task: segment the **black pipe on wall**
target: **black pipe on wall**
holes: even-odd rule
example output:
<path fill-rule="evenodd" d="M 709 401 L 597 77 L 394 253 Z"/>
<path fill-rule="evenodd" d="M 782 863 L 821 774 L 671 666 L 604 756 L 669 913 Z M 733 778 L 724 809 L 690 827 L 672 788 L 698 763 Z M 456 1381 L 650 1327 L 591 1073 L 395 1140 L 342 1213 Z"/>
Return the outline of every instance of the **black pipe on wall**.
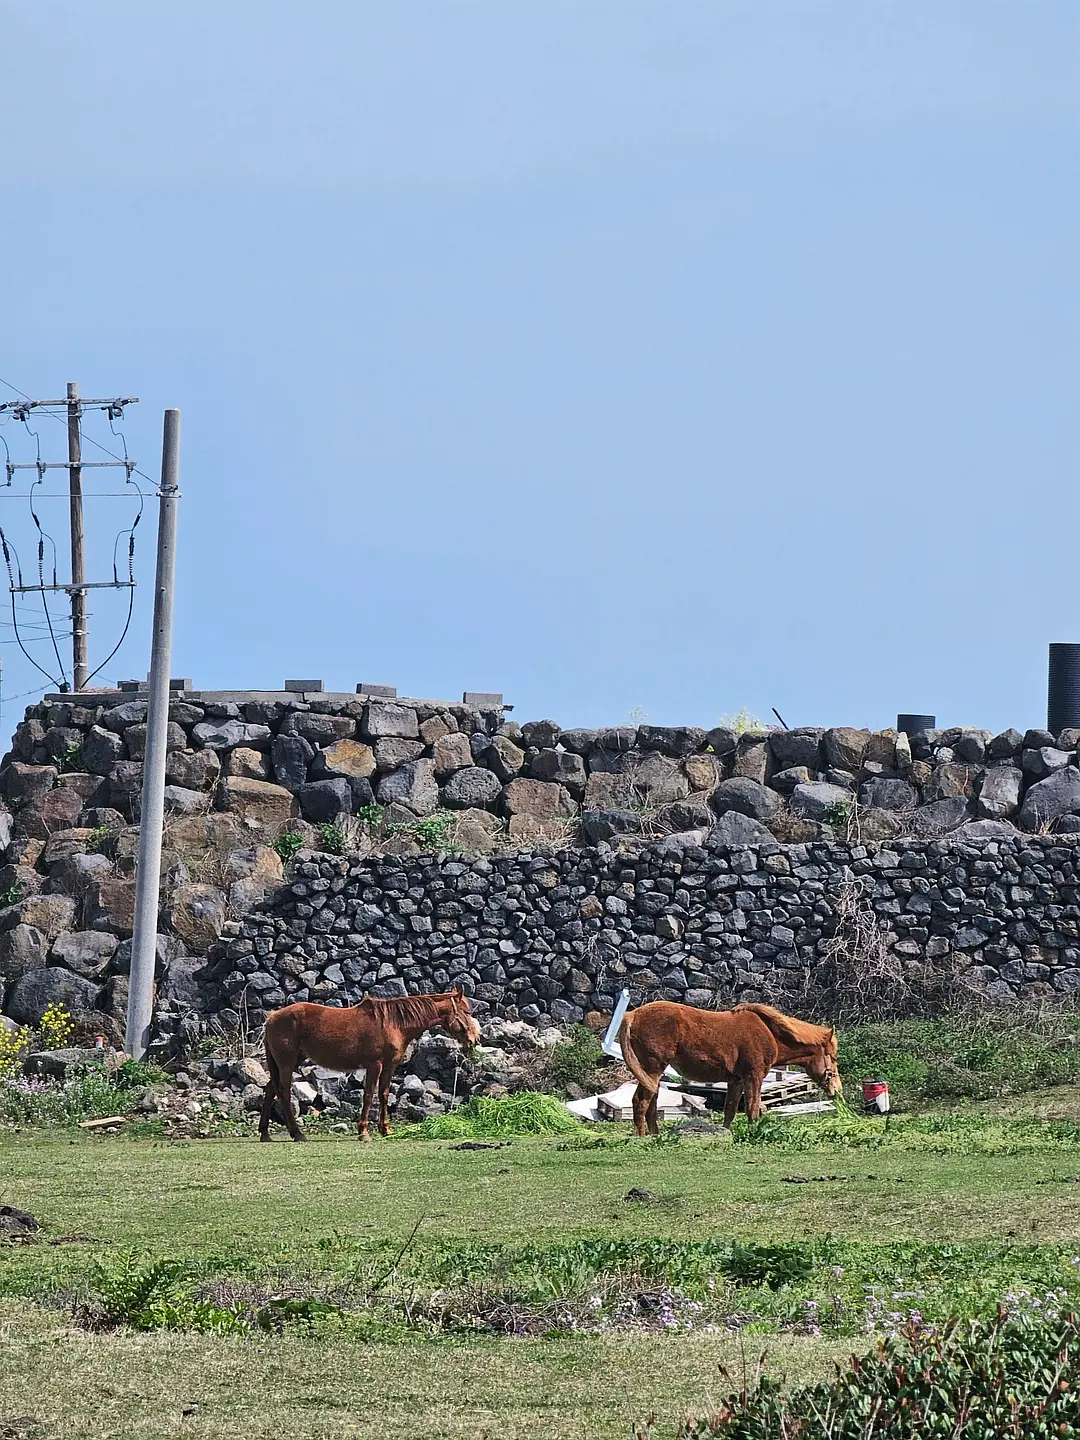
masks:
<path fill-rule="evenodd" d="M 1047 729 L 1056 736 L 1065 728 L 1080 728 L 1080 643 L 1050 643 L 1049 648 Z"/>
<path fill-rule="evenodd" d="M 923 730 L 934 729 L 936 724 L 936 717 L 932 715 L 909 714 L 903 713 L 897 716 L 897 730 L 909 736 L 913 735 Z"/>

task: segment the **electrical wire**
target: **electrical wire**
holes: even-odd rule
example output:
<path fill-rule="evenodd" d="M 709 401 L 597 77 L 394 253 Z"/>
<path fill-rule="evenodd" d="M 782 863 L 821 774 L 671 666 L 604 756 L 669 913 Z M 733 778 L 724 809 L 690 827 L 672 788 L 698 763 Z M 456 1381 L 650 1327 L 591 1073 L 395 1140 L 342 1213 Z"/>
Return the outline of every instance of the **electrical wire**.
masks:
<path fill-rule="evenodd" d="M 10 584 L 12 619 L 16 642 L 23 654 L 39 673 L 43 674 L 50 684 L 63 688 L 64 680 L 59 681 L 37 662 L 27 650 L 19 633 L 16 613 L 15 590 L 15 578 L 12 570 L 11 555 L 14 547 L 10 547 L 7 538 L 0 528 L 0 546 L 8 572 Z M 14 552 L 17 572 L 21 583 L 22 578 L 21 565 L 16 551 Z"/>
<path fill-rule="evenodd" d="M 14 696 L 2 696 L 3 702 L 8 703 L 42 693 L 48 687 L 44 685 Z"/>
<path fill-rule="evenodd" d="M 87 678 L 87 685 L 109 663 L 119 650 L 127 636 L 132 618 L 135 593 L 134 570 L 134 562 L 135 546 L 134 529 L 141 517 L 141 511 L 134 522 L 129 533 L 128 555 L 129 597 L 128 611 L 120 639 L 106 658 Z M 116 576 L 115 542 L 114 544 L 114 579 Z M 116 544 L 120 540 L 118 535 Z"/>
<path fill-rule="evenodd" d="M 121 464 L 125 463 L 119 456 L 89 436 L 85 436 L 86 441 Z M 24 399 L 29 400 L 32 398 L 9 381 L 0 376 L 0 383 Z M 66 419 L 47 410 L 42 412 L 66 426 Z M 155 483 L 152 478 L 136 467 L 132 466 L 134 472 L 140 475 L 151 484 Z"/>
<path fill-rule="evenodd" d="M 44 480 L 39 460 L 38 480 L 29 488 L 28 501 L 30 513 L 39 534 L 38 547 L 38 559 L 39 581 L 43 609 L 53 650 L 62 679 L 61 684 L 62 688 L 66 688 L 66 673 L 59 650 L 48 603 L 44 572 L 45 541 L 47 538 L 52 548 L 53 558 L 52 578 L 54 587 L 57 582 L 57 560 L 55 543 L 50 535 L 44 531 L 34 507 L 34 488 Z"/>

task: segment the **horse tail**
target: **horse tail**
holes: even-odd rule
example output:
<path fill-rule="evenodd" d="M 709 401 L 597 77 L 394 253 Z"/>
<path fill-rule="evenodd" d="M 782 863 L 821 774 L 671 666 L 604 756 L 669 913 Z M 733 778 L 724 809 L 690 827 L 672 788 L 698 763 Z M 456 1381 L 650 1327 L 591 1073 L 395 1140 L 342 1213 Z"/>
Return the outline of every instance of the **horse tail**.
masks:
<path fill-rule="evenodd" d="M 624 1062 L 638 1083 L 650 1094 L 655 1094 L 659 1087 L 659 1078 L 650 1076 L 644 1067 L 633 1046 L 632 1039 L 632 1027 L 637 1011 L 630 1011 L 624 1018 L 620 1027 L 618 1038 Z"/>
<path fill-rule="evenodd" d="M 277 1059 L 275 1055 L 272 1043 L 272 1036 L 273 1032 L 269 1023 L 264 1027 L 264 1043 L 267 1069 L 272 1083 L 276 1089 L 280 1076 L 280 1071 Z"/>

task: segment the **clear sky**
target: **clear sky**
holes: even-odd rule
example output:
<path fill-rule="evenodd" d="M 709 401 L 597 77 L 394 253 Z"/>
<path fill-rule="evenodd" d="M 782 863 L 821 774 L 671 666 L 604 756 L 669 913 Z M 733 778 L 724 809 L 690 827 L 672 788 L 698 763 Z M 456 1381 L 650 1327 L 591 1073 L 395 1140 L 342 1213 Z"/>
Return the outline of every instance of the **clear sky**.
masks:
<path fill-rule="evenodd" d="M 277 687 L 286 676 L 395 683 L 402 694 L 458 699 L 465 688 L 503 690 L 520 720 L 547 714 L 563 723 L 710 723 L 741 707 L 796 723 L 890 725 L 899 709 L 992 728 L 1045 723 L 1046 642 L 1080 639 L 1076 559 L 1080 446 L 1080 9 L 1075 0 L 679 0 L 383 0 L 259 0 L 101 0 L 30 5 L 2 0 L 0 376 L 27 393 L 139 394 L 125 430 L 132 455 L 156 477 L 163 407 L 183 410 L 183 503 L 173 672 L 206 687 Z M 154 513 L 143 523 L 136 625 L 105 679 L 146 673 Z M 125 500 L 90 504 L 91 571 L 106 570 Z M 114 595 L 93 600 L 92 663 L 104 658 L 123 620 Z M 24 555 L 34 553 L 26 505 L 3 498 L 0 519 Z M 5 643 L 5 695 L 26 691 L 41 678 Z M 42 419 L 43 453 L 62 458 L 64 430 Z M 14 458 L 33 459 L 33 439 L 8 425 Z M 63 547 L 65 505 L 41 502 Z M 100 418 L 90 433 L 117 448 Z"/>

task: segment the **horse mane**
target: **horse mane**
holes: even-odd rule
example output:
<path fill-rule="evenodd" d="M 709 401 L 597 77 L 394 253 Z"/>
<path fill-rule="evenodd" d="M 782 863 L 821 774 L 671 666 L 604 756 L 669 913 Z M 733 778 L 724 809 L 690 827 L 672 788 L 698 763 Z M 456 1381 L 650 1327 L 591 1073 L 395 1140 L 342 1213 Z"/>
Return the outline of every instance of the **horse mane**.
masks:
<path fill-rule="evenodd" d="M 440 1017 L 439 1008 L 436 1002 L 445 997 L 435 994 L 423 994 L 383 998 L 367 996 L 359 1003 L 380 1008 L 391 1021 L 411 1028 L 416 1025 L 429 1026 L 437 1022 Z"/>
<path fill-rule="evenodd" d="M 771 1006 L 759 1003 L 746 1003 L 735 1006 L 733 1010 L 754 1013 L 761 1019 L 778 1039 L 791 1046 L 828 1047 L 833 1034 L 829 1027 L 817 1025 L 788 1016 Z"/>

